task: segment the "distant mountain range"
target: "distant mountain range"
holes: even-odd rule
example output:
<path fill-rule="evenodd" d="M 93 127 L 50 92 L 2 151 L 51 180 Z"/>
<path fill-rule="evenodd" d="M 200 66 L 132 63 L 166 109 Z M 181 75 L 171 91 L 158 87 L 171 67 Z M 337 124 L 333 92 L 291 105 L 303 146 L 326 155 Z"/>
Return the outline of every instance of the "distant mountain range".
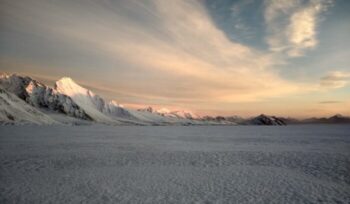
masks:
<path fill-rule="evenodd" d="M 335 124 L 350 123 L 350 117 L 346 117 L 339 114 L 337 114 L 333 116 L 328 118 L 322 117 L 324 118 L 311 118 L 300 121 L 298 121 L 296 122 L 303 123 L 311 123 L 328 124 Z"/>
<path fill-rule="evenodd" d="M 50 87 L 31 78 L 26 76 L 1 74 L 0 77 L 0 124 L 20 124 L 24 123 L 43 124 L 70 124 L 74 125 L 99 123 L 111 125 L 274 125 L 322 123 L 332 124 L 335 123 L 350 123 L 350 118 L 338 114 L 329 118 L 312 118 L 304 120 L 300 120 L 270 116 L 262 114 L 252 118 L 244 118 L 237 116 L 223 117 L 225 116 L 206 116 L 202 117 L 190 111 L 180 110 L 172 111 L 165 108 L 159 109 L 155 109 L 151 107 L 135 110 L 126 108 L 122 106 L 115 101 L 107 101 L 98 95 L 74 82 L 71 78 L 65 77 L 56 82 L 54 87 Z"/>

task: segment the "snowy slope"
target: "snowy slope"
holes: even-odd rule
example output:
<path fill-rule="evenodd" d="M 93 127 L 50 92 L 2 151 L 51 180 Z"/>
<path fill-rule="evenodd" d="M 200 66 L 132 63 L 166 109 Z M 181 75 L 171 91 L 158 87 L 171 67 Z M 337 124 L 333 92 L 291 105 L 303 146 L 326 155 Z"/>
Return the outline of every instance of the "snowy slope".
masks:
<path fill-rule="evenodd" d="M 201 118 L 197 115 L 191 112 L 192 111 L 178 110 L 172 111 L 166 108 L 163 108 L 159 109 L 154 111 L 154 112 L 167 117 L 171 117 L 183 119 L 198 119 Z"/>
<path fill-rule="evenodd" d="M 109 108 L 106 110 L 111 110 L 111 104 L 107 105 L 103 99 L 89 90 L 82 87 L 77 84 L 70 78 L 65 77 L 57 81 L 55 85 L 55 89 L 60 93 L 68 96 L 80 107 L 94 120 L 98 122 L 116 124 L 121 123 L 104 114 L 107 106 Z"/>
<path fill-rule="evenodd" d="M 0 87 L 0 123 L 23 123 L 46 124 L 52 124 L 56 123 L 55 120 L 54 120 L 45 114 L 39 111 L 35 108 L 28 104 L 24 101 L 13 94 L 8 92 Z"/>
<path fill-rule="evenodd" d="M 91 91 L 75 83 L 71 78 L 65 77 L 56 82 L 55 88 L 59 93 L 64 94 L 71 97 L 75 103 L 76 103 L 96 121 L 99 122 L 114 124 L 134 124 L 147 125 L 141 121 L 133 115 L 128 110 L 124 108 L 115 101 L 106 101 L 102 98 Z"/>
<path fill-rule="evenodd" d="M 185 114 L 178 114 L 182 112 L 180 111 L 171 111 L 166 108 L 162 108 L 157 110 L 149 106 L 149 107 L 141 109 L 139 109 L 136 111 L 128 110 L 136 117 L 144 121 L 148 121 L 152 123 L 153 124 L 157 123 L 162 124 L 176 124 L 180 125 L 199 124 L 204 124 L 204 123 L 198 120 L 194 120 L 195 118 L 188 117 L 186 118 Z"/>
<path fill-rule="evenodd" d="M 113 101 L 105 102 L 104 103 L 104 107 L 102 108 L 102 112 L 107 115 L 117 120 L 128 123 L 139 124 L 145 124 L 140 121 L 140 118 L 135 117 L 129 110 L 125 108 L 121 105 L 116 102 L 117 101 L 111 100 Z"/>
<path fill-rule="evenodd" d="M 129 108 L 129 112 L 136 118 L 141 121 L 143 121 L 153 125 L 157 125 L 176 124 L 180 124 L 188 122 L 188 121 L 181 119 L 159 115 L 159 114 L 146 111 L 136 110 L 130 110 Z"/>

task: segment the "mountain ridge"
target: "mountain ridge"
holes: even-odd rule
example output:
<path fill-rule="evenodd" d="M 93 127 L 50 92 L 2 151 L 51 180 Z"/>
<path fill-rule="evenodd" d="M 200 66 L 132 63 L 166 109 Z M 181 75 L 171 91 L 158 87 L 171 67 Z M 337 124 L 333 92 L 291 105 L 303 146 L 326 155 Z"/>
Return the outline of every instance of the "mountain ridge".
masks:
<path fill-rule="evenodd" d="M 84 112 L 72 99 L 63 94 L 61 94 L 54 89 L 39 82 L 29 77 L 24 77 L 14 74 L 12 75 L 0 75 L 0 87 L 9 92 L 14 94 L 18 97 L 34 107 L 39 108 L 48 109 L 57 112 L 63 113 L 70 116 L 86 120 L 91 120 L 91 117 Z"/>
<path fill-rule="evenodd" d="M 243 118 L 239 116 L 200 116 L 188 110 L 170 110 L 166 108 L 156 109 L 150 106 L 136 110 L 130 109 L 124 107 L 114 100 L 108 101 L 104 99 L 90 90 L 81 86 L 69 77 L 64 77 L 55 82 L 54 87 L 50 87 L 42 83 L 27 76 L 0 74 L 0 121 L 2 124 L 7 123 L 15 123 L 16 117 L 12 114 L 17 113 L 23 116 L 23 121 L 31 122 L 39 124 L 72 123 L 66 121 L 74 121 L 74 124 L 86 121 L 89 123 L 100 123 L 112 125 L 276 125 L 299 124 L 332 123 L 350 123 L 350 118 L 339 114 L 326 118 L 312 118 L 301 120 L 272 116 L 261 114 L 255 117 L 247 118 Z M 8 107 L 15 103 L 14 107 Z M 47 123 L 41 119 L 47 119 Z M 36 114 L 30 116 L 31 112 Z M 7 109 L 14 113 L 9 113 Z"/>

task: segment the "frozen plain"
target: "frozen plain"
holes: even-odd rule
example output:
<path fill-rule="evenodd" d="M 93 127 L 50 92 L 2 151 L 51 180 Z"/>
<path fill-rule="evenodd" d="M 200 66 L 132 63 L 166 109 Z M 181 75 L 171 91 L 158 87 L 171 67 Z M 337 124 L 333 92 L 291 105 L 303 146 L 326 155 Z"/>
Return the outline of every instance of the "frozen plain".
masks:
<path fill-rule="evenodd" d="M 279 127 L 257 126 L 189 126 L 153 127 L 131 126 L 115 127 L 99 125 L 89 126 L 53 126 L 0 126 L 0 203 L 277 203 L 350 203 L 350 125 L 295 125 Z"/>

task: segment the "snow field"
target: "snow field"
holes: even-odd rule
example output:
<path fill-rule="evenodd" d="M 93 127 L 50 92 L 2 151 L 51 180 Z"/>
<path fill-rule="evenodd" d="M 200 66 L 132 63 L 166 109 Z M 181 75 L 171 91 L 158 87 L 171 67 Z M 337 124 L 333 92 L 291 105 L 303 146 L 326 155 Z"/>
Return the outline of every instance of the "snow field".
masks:
<path fill-rule="evenodd" d="M 145 127 L 75 126 L 4 126 L 0 128 L 0 203 L 350 203 L 350 127 L 345 125 L 306 125 L 279 127 L 247 126 Z"/>

